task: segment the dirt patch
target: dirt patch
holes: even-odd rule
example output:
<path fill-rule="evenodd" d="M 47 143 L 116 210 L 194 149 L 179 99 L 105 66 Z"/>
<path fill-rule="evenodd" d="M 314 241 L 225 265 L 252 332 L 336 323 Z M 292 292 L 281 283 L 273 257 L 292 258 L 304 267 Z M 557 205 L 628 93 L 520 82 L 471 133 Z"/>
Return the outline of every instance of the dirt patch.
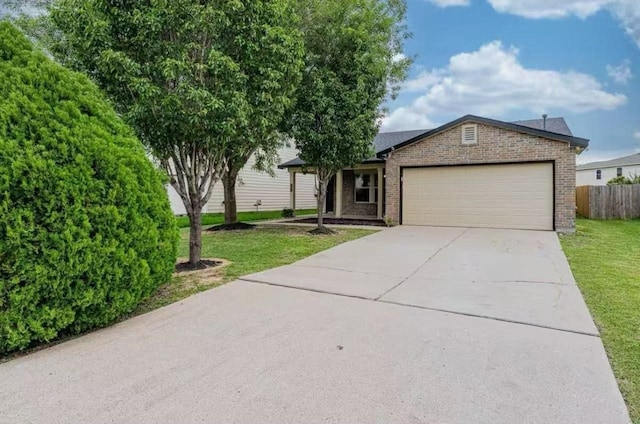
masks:
<path fill-rule="evenodd" d="M 222 224 L 211 227 L 205 231 L 210 231 L 214 232 L 219 231 L 244 230 L 254 229 L 257 225 L 242 222 L 236 222 L 238 223 L 226 224 Z"/>
<path fill-rule="evenodd" d="M 221 282 L 223 276 L 221 271 L 232 262 L 223 259 L 211 258 L 202 259 L 201 263 L 205 264 L 204 266 L 197 269 L 190 268 L 179 270 L 180 265 L 188 262 L 188 258 L 179 258 L 176 267 L 176 271 L 173 275 L 181 280 L 179 283 L 180 289 L 187 289 L 199 286 L 212 285 L 210 284 Z M 159 289 L 168 288 L 175 290 L 175 287 L 170 287 L 170 284 Z M 208 267 L 206 264 L 216 264 Z"/>
<path fill-rule="evenodd" d="M 364 225 L 369 226 L 378 226 L 382 227 L 386 226 L 385 222 L 382 220 L 352 219 L 346 218 L 324 218 L 323 220 L 324 224 L 331 225 L 351 225 L 360 226 Z M 288 222 L 293 223 L 317 224 L 317 218 L 304 218 Z"/>
<path fill-rule="evenodd" d="M 222 265 L 222 261 L 216 260 L 205 259 L 201 260 L 198 264 L 194 265 L 190 264 L 187 260 L 176 263 L 175 272 L 177 273 L 181 273 L 185 272 L 203 270 L 216 267 Z"/>
<path fill-rule="evenodd" d="M 326 227 L 324 227 L 320 229 L 318 228 L 313 228 L 315 229 L 309 231 L 310 234 L 317 235 L 328 235 L 335 234 L 336 232 Z"/>

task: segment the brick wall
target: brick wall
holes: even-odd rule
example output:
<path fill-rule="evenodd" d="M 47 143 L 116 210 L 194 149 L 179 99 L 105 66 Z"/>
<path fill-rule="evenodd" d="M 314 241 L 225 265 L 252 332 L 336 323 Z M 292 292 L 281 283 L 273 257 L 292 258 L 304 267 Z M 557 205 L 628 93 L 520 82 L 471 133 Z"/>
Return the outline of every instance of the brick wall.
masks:
<path fill-rule="evenodd" d="M 461 125 L 439 134 L 390 153 L 386 163 L 386 214 L 396 222 L 400 221 L 400 167 L 422 165 L 448 165 L 490 163 L 540 161 L 555 160 L 555 223 L 557 232 L 573 232 L 575 228 L 575 148 L 571 147 L 565 142 L 559 142 L 486 125 L 478 124 L 478 143 L 473 145 L 461 145 Z"/>
<path fill-rule="evenodd" d="M 345 170 L 343 173 L 342 215 L 375 216 L 377 215 L 377 205 L 374 203 L 356 203 L 354 190 L 355 188 L 355 171 Z M 378 176 L 374 174 L 374 179 Z"/>

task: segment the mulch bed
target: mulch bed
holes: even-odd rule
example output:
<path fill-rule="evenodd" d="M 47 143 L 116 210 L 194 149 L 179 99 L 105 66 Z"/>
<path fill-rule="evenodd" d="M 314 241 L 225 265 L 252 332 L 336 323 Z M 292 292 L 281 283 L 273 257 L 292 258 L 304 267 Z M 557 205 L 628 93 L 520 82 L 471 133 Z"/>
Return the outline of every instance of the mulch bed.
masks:
<path fill-rule="evenodd" d="M 206 231 L 210 231 L 214 232 L 219 231 L 242 230 L 247 230 L 252 229 L 256 227 L 256 225 L 247 223 L 239 222 L 229 224 L 224 224 L 216 225 L 207 229 Z"/>
<path fill-rule="evenodd" d="M 382 220 L 352 219 L 346 218 L 324 218 L 323 220 L 324 224 L 331 225 L 354 225 L 379 226 L 383 227 L 386 226 L 385 222 Z M 317 218 L 304 218 L 288 222 L 293 223 L 317 224 Z"/>
<path fill-rule="evenodd" d="M 222 261 L 211 260 L 207 259 L 203 259 L 196 265 L 191 265 L 188 261 L 184 262 L 177 263 L 175 267 L 175 272 L 185 272 L 198 270 L 202 270 L 216 267 L 222 265 Z"/>

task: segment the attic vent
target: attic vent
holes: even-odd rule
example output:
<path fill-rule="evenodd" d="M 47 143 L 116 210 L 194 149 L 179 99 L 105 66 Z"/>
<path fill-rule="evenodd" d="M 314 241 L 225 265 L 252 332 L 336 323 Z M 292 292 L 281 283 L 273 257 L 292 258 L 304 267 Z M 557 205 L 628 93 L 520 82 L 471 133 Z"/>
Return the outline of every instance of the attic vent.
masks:
<path fill-rule="evenodd" d="M 477 124 L 470 124 L 468 125 L 462 125 L 462 144 L 465 145 L 473 144 L 477 144 Z"/>

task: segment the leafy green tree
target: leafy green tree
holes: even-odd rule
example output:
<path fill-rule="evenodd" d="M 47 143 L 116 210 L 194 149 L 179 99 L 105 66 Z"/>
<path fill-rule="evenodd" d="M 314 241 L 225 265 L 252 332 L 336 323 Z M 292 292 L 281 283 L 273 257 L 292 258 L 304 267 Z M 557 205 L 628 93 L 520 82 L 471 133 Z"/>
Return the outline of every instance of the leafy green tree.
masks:
<path fill-rule="evenodd" d="M 118 116 L 99 90 L 86 76 L 67 70 L 33 49 L 29 41 L 11 24 L 0 21 L 0 353 L 24 348 L 36 343 L 51 340 L 61 334 L 71 334 L 106 324 L 131 311 L 161 284 L 170 280 L 175 266 L 178 232 L 164 185 L 165 178 L 153 165 L 131 130 Z"/>
<path fill-rule="evenodd" d="M 235 189 L 239 171 L 244 167 L 251 156 L 255 158 L 255 168 L 259 171 L 269 172 L 274 166 L 278 148 L 283 144 L 281 135 L 277 131 L 284 117 L 285 111 L 292 106 L 295 91 L 300 81 L 303 62 L 303 51 L 302 36 L 298 29 L 292 4 L 281 1 L 278 23 L 263 33 L 259 48 L 247 49 L 234 57 L 248 76 L 245 87 L 248 107 L 246 125 L 225 147 L 223 155 L 226 166 L 222 174 L 224 190 L 225 224 L 237 223 L 237 210 Z M 264 9 L 273 7 L 262 2 L 248 2 L 248 7 Z M 255 25 L 262 24 L 256 20 Z"/>
<path fill-rule="evenodd" d="M 118 110 L 133 127 L 142 141 L 171 177 L 171 183 L 182 199 L 190 219 L 190 263 L 195 266 L 201 259 L 201 214 L 214 186 L 232 162 L 226 152 L 242 145 L 250 124 L 264 132 L 271 126 L 270 120 L 278 118 L 278 112 L 296 76 L 299 39 L 289 0 L 214 1 L 190 0 L 160 0 L 140 2 L 116 2 L 104 0 L 54 0 L 49 8 L 51 20 L 61 37 L 51 37 L 50 49 L 61 62 L 86 73 L 106 91 Z M 276 111 L 261 118 L 254 110 L 265 110 L 269 101 L 274 102 Z M 251 120 L 261 120 L 257 125 Z"/>
<path fill-rule="evenodd" d="M 382 105 L 386 97 L 395 95 L 399 83 L 405 78 L 411 60 L 402 55 L 403 41 L 408 35 L 404 22 L 406 10 L 405 0 L 298 0 L 298 12 L 301 18 L 301 29 L 305 38 L 305 64 L 302 80 L 297 92 L 297 103 L 286 124 L 288 133 L 294 139 L 306 166 L 317 173 L 318 232 L 326 232 L 323 222 L 323 208 L 330 179 L 342 168 L 359 163 L 372 155 L 372 141 L 378 130 L 378 122 L 383 112 Z"/>

